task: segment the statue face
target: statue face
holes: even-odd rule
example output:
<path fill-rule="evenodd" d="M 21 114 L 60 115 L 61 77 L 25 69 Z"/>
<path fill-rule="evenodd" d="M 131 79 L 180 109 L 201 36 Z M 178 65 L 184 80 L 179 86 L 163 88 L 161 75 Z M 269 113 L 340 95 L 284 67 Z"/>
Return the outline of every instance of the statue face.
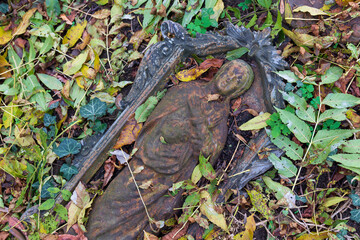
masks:
<path fill-rule="evenodd" d="M 223 96 L 227 96 L 231 98 L 235 98 L 245 92 L 251 85 L 254 78 L 254 74 L 252 69 L 249 64 L 242 60 L 234 60 L 229 62 L 222 66 L 218 73 L 216 74 L 214 79 L 216 88 L 219 94 Z"/>

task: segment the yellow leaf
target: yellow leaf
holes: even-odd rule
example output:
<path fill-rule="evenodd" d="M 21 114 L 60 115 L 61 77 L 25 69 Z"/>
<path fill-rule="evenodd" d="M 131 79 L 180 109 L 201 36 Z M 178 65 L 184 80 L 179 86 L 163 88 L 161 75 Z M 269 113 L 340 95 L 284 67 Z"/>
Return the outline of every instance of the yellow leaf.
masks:
<path fill-rule="evenodd" d="M 315 231 L 314 233 L 306 234 L 303 235 L 296 239 L 297 240 L 319 240 L 326 239 L 330 236 L 328 236 L 328 232 L 319 232 L 319 233 L 318 235 Z"/>
<path fill-rule="evenodd" d="M 70 61 L 65 63 L 63 66 L 63 70 L 64 74 L 68 75 L 72 75 L 79 71 L 82 67 L 83 63 L 85 63 L 86 60 L 88 55 L 88 51 L 85 51 L 80 54 L 74 59 Z"/>
<path fill-rule="evenodd" d="M 287 2 L 289 1 L 285 1 L 285 10 L 284 8 L 285 21 L 290 25 L 292 21 L 293 16 L 291 7 L 289 3 Z"/>
<path fill-rule="evenodd" d="M 210 194 L 206 191 L 204 190 L 200 192 L 200 197 L 206 200 L 200 206 L 200 210 L 202 214 L 203 214 L 213 223 L 218 226 L 225 231 L 228 232 L 228 229 L 225 218 L 223 215 L 218 213 L 215 209 L 215 205 L 212 200 Z"/>
<path fill-rule="evenodd" d="M 296 32 L 291 31 L 284 28 L 282 28 L 282 29 L 286 35 L 292 39 L 298 46 L 303 46 L 314 47 L 314 42 L 316 38 L 317 37 L 312 36 L 308 34 L 303 34 Z"/>
<path fill-rule="evenodd" d="M 304 5 L 302 6 L 301 6 L 293 10 L 293 12 L 307 12 L 311 14 L 312 16 L 325 15 L 330 15 L 328 14 L 323 11 L 319 9 Z"/>
<path fill-rule="evenodd" d="M 30 24 L 30 19 L 37 9 L 35 8 L 29 10 L 23 15 L 22 20 L 18 26 L 13 30 L 13 36 L 19 35 L 24 34 L 27 28 Z"/>
<path fill-rule="evenodd" d="M 23 113 L 19 107 L 13 107 L 14 104 L 11 102 L 10 104 L 2 109 L 4 113 L 3 114 L 2 118 L 5 129 L 6 128 L 10 127 L 14 119 L 20 117 Z"/>
<path fill-rule="evenodd" d="M 194 80 L 200 76 L 205 72 L 207 71 L 207 69 L 191 68 L 193 69 L 185 70 L 181 71 L 176 74 L 176 78 L 177 78 L 181 81 L 186 82 Z"/>
<path fill-rule="evenodd" d="M 0 67 L 9 66 L 11 66 L 7 61 L 4 56 L 0 55 Z"/>
<path fill-rule="evenodd" d="M 198 164 L 194 169 L 192 174 L 191 176 L 191 180 L 194 184 L 198 184 L 196 183 L 201 179 L 202 175 L 200 171 L 200 167 Z"/>
<path fill-rule="evenodd" d="M 325 199 L 323 204 L 321 204 L 325 207 L 329 207 L 337 204 L 348 199 L 349 198 L 339 197 L 330 197 Z"/>
<path fill-rule="evenodd" d="M 81 69 L 81 73 L 84 74 L 82 75 L 89 79 L 94 79 L 96 76 L 96 71 L 92 68 L 87 67 L 89 66 L 83 65 Z"/>
<path fill-rule="evenodd" d="M 214 15 L 213 13 L 210 17 L 211 19 L 215 19 L 217 22 L 219 17 L 220 16 L 224 9 L 224 5 L 223 0 L 218 0 L 215 5 L 213 9 L 214 11 Z"/>
<path fill-rule="evenodd" d="M 4 32 L 4 27 L 0 27 L 0 45 L 3 45 L 9 42 L 12 38 L 12 32 L 11 30 L 5 31 Z"/>
<path fill-rule="evenodd" d="M 247 122 L 243 124 L 238 128 L 243 131 L 244 131 L 261 129 L 267 126 L 267 125 L 266 121 L 270 118 L 271 114 L 267 112 L 253 118 Z"/>
<path fill-rule="evenodd" d="M 254 219 L 254 214 L 250 215 L 252 216 L 247 217 L 246 225 L 245 226 L 245 230 L 242 232 L 234 236 L 234 240 L 252 240 L 253 238 L 253 234 L 256 228 L 256 223 Z"/>
<path fill-rule="evenodd" d="M 251 202 L 254 208 L 260 213 L 267 219 L 270 219 L 270 216 L 271 212 L 268 206 L 267 207 L 267 202 L 264 198 L 262 193 L 260 193 L 255 190 L 250 190 L 252 191 L 247 191 L 250 197 Z"/>
<path fill-rule="evenodd" d="M 66 97 L 64 98 L 70 99 L 70 90 L 72 83 L 72 81 L 66 81 L 61 91 L 61 93 Z"/>
<path fill-rule="evenodd" d="M 144 236 L 143 240 L 159 240 L 159 238 L 154 235 L 149 233 L 144 230 Z"/>
<path fill-rule="evenodd" d="M 3 159 L 1 160 L 0 161 L 0 169 L 1 169 L 9 174 L 14 177 L 24 178 L 23 171 L 25 171 L 27 168 L 26 164 L 23 163 L 18 161 L 19 160 L 11 160 Z"/>
<path fill-rule="evenodd" d="M 72 202 L 71 202 L 70 206 L 68 210 L 68 217 L 67 228 L 67 232 L 78 220 L 78 218 L 82 209 L 80 208 Z"/>
<path fill-rule="evenodd" d="M 94 52 L 94 68 L 96 72 L 98 72 L 100 68 L 100 61 L 99 56 L 95 50 Z"/>
<path fill-rule="evenodd" d="M 31 135 L 30 129 L 29 128 L 25 129 L 23 128 L 19 128 L 17 125 L 14 132 L 17 143 L 17 145 L 19 145 L 23 147 L 26 147 L 35 144 L 35 142 Z"/>
<path fill-rule="evenodd" d="M 69 47 L 71 47 L 75 45 L 75 44 L 80 38 L 81 37 L 84 30 L 87 24 L 87 23 L 86 19 L 85 21 L 74 26 L 69 29 L 66 34 L 64 38 L 63 39 L 62 43 L 64 44 L 69 43 Z"/>

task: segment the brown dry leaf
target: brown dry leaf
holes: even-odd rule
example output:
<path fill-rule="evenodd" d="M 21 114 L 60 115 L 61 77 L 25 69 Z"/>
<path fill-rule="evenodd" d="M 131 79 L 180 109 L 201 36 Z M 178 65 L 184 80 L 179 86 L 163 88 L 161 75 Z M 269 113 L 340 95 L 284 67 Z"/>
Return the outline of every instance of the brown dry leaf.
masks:
<path fill-rule="evenodd" d="M 256 228 L 256 223 L 254 219 L 254 214 L 250 215 L 252 216 L 247 217 L 245 228 L 246 229 L 242 232 L 234 236 L 234 240 L 251 240 L 253 239 L 253 235 Z"/>
<path fill-rule="evenodd" d="M 139 188 L 146 190 L 147 189 L 151 187 L 152 185 L 152 180 L 147 180 L 149 181 L 143 182 L 140 186 L 139 184 Z"/>
<path fill-rule="evenodd" d="M 189 225 L 187 222 L 184 227 L 183 224 L 179 225 L 174 228 L 167 234 L 160 239 L 162 240 L 176 240 L 180 238 L 186 234 Z"/>
<path fill-rule="evenodd" d="M 135 32 L 133 36 L 131 38 L 129 42 L 130 44 L 134 44 L 133 45 L 134 50 L 137 50 L 142 42 L 143 42 L 143 41 L 146 37 L 147 39 L 148 33 L 146 33 L 146 31 L 142 29 L 142 30 Z"/>
<path fill-rule="evenodd" d="M 104 180 L 102 188 L 103 186 L 103 188 L 108 184 L 110 180 L 113 175 L 115 168 L 114 163 L 111 158 L 107 160 L 106 159 L 104 166 L 105 173 L 104 174 Z"/>
<path fill-rule="evenodd" d="M 62 13 L 60 16 L 61 19 L 67 23 L 65 24 L 72 25 L 72 21 L 70 21 L 68 17 L 64 14 Z"/>
<path fill-rule="evenodd" d="M 29 10 L 23 15 L 22 20 L 18 26 L 13 30 L 13 36 L 19 35 L 24 34 L 27 28 L 30 24 L 29 18 L 30 19 L 37 9 L 35 8 L 33 8 Z"/>
<path fill-rule="evenodd" d="M 92 15 L 93 18 L 100 19 L 104 19 L 110 16 L 111 15 L 111 11 L 108 9 L 103 9 L 99 10 Z"/>
<path fill-rule="evenodd" d="M 10 72 L 7 68 L 3 67 L 0 67 L 0 79 L 3 78 L 3 79 L 10 78 L 12 76 L 11 71 Z"/>
<path fill-rule="evenodd" d="M 91 39 L 91 35 L 85 30 L 84 31 L 81 38 L 82 39 L 82 43 L 78 43 L 75 47 L 75 49 L 77 49 L 82 50 L 86 48 L 86 47 L 89 43 Z"/>
<path fill-rule="evenodd" d="M 129 120 L 128 120 L 121 132 L 119 137 L 114 147 L 114 149 L 119 149 L 124 146 L 127 145 L 132 144 L 136 139 L 142 127 L 142 123 L 137 123 L 133 115 L 133 117 Z"/>
<path fill-rule="evenodd" d="M 149 233 L 145 231 L 144 232 L 144 236 L 143 240 L 159 240 L 159 238 L 154 235 Z"/>
<path fill-rule="evenodd" d="M 241 105 L 242 101 L 241 97 L 240 97 L 236 99 L 232 105 L 231 108 L 233 111 L 237 110 Z"/>
<path fill-rule="evenodd" d="M 247 144 L 247 143 L 246 139 L 239 134 L 234 133 L 234 135 L 237 137 L 235 138 L 239 138 L 237 139 L 244 143 Z"/>
<path fill-rule="evenodd" d="M 213 67 L 220 68 L 224 60 L 222 59 L 217 59 L 213 58 L 215 59 L 208 59 L 206 60 L 197 67 L 191 69 L 185 70 L 179 72 L 175 75 L 177 79 L 178 79 L 181 81 L 186 82 L 194 80 L 200 76 L 205 72 L 211 67 Z"/>
<path fill-rule="evenodd" d="M 138 168 L 137 166 L 133 172 L 135 174 L 140 173 L 144 168 L 144 166 L 138 166 Z"/>
<path fill-rule="evenodd" d="M 87 23 L 86 19 L 85 21 L 74 26 L 69 29 L 63 39 L 62 43 L 64 44 L 69 43 L 69 47 L 70 47 L 74 46 L 77 41 L 79 40 L 82 35 L 85 28 L 87 24 Z"/>
<path fill-rule="evenodd" d="M 221 97 L 221 95 L 219 94 L 209 94 L 205 97 L 207 98 L 207 102 L 214 101 L 216 101 L 220 99 Z"/>
<path fill-rule="evenodd" d="M 335 0 L 337 4 L 341 7 L 345 7 L 349 5 L 350 2 L 354 2 L 354 0 Z"/>
<path fill-rule="evenodd" d="M 71 81 L 67 80 L 69 81 L 66 81 L 62 90 L 61 91 L 61 92 L 64 96 L 66 99 L 70 99 L 70 95 Z"/>
<path fill-rule="evenodd" d="M 0 45 L 3 45 L 9 42 L 12 38 L 12 32 L 11 30 L 7 30 L 7 32 L 4 28 L 6 27 L 0 27 Z"/>
<path fill-rule="evenodd" d="M 256 117 L 257 116 L 260 114 L 255 110 L 253 109 L 246 109 L 243 111 L 246 111 L 252 115 Z"/>

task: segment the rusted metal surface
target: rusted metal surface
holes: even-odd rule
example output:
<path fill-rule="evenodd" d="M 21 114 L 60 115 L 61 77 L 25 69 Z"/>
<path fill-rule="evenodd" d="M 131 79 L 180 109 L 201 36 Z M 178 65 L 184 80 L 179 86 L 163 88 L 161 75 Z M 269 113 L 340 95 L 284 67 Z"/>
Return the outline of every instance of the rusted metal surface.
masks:
<path fill-rule="evenodd" d="M 231 99 L 237 97 L 243 93 L 250 87 L 254 77 L 251 67 L 245 62 L 241 60 L 235 60 L 225 64 L 219 71 L 211 82 L 205 83 L 199 81 L 181 84 L 171 88 L 146 121 L 135 144 L 134 148 L 138 149 L 131 161 L 130 166 L 133 170 L 144 166 L 142 171 L 133 175 L 139 186 L 151 182 L 151 187 L 140 191 L 151 217 L 157 220 L 163 220 L 170 215 L 178 202 L 178 198 L 172 199 L 164 196 L 173 183 L 189 179 L 198 161 L 200 153 L 209 158 L 212 163 L 217 159 L 223 148 L 227 137 L 227 122 Z M 127 170 L 120 173 L 110 184 L 104 194 L 96 201 L 88 222 L 88 231 L 87 236 L 91 239 L 134 239 L 139 235 L 149 222 L 143 205 L 130 172 Z M 208 95 L 219 94 L 221 99 L 213 101 L 208 101 Z"/>

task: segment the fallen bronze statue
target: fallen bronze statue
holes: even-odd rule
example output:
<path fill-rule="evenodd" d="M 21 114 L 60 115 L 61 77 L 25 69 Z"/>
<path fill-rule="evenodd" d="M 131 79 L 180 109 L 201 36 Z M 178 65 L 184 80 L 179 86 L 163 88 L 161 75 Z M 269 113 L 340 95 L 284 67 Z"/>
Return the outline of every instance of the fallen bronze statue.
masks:
<path fill-rule="evenodd" d="M 258 33 L 253 33 L 249 30 L 228 24 L 225 35 L 210 33 L 191 38 L 182 26 L 167 20 L 161 27 L 164 41 L 157 43 L 149 49 L 142 62 L 130 93 L 121 103 L 123 111 L 119 118 L 126 119 L 143 100 L 145 95 L 153 94 L 165 87 L 167 78 L 179 61 L 192 54 L 203 56 L 225 52 L 241 47 L 247 47 L 249 51 L 248 55 L 254 59 L 251 66 L 243 60 L 233 60 L 223 65 L 212 81 L 207 83 L 199 81 L 180 84 L 169 89 L 165 96 L 148 118 L 134 146 L 137 151 L 128 163 L 131 170 L 145 167 L 142 171 L 133 174 L 125 167 L 110 184 L 103 195 L 96 200 L 89 217 L 86 236 L 90 239 L 137 239 L 149 225 L 148 214 L 155 220 L 164 220 L 173 214 L 173 208 L 181 204 L 181 193 L 173 197 L 165 196 L 174 183 L 189 179 L 198 161 L 200 154 L 210 158 L 212 165 L 217 160 L 225 144 L 228 132 L 227 122 L 231 99 L 236 98 L 243 94 L 244 102 L 259 112 L 273 112 L 273 106 L 282 107 L 283 103 L 278 91 L 281 87 L 281 83 L 271 71 L 284 67 L 285 63 L 271 44 L 268 30 Z M 231 174 L 247 171 L 225 182 L 220 188 L 226 189 L 241 188 L 251 179 L 267 171 L 272 166 L 268 159 L 259 159 L 257 151 L 272 144 L 263 129 L 254 140 L 255 151 L 248 148 L 240 159 L 236 159 L 237 163 Z M 152 188 L 140 189 L 142 200 L 135 184 L 134 178 L 139 185 L 150 180 Z M 219 99 L 208 102 L 208 95 L 219 94 Z M 282 151 L 273 147 L 271 151 L 280 157 Z M 224 196 L 219 196 L 218 201 L 222 201 Z M 142 201 L 147 205 L 147 213 Z"/>

